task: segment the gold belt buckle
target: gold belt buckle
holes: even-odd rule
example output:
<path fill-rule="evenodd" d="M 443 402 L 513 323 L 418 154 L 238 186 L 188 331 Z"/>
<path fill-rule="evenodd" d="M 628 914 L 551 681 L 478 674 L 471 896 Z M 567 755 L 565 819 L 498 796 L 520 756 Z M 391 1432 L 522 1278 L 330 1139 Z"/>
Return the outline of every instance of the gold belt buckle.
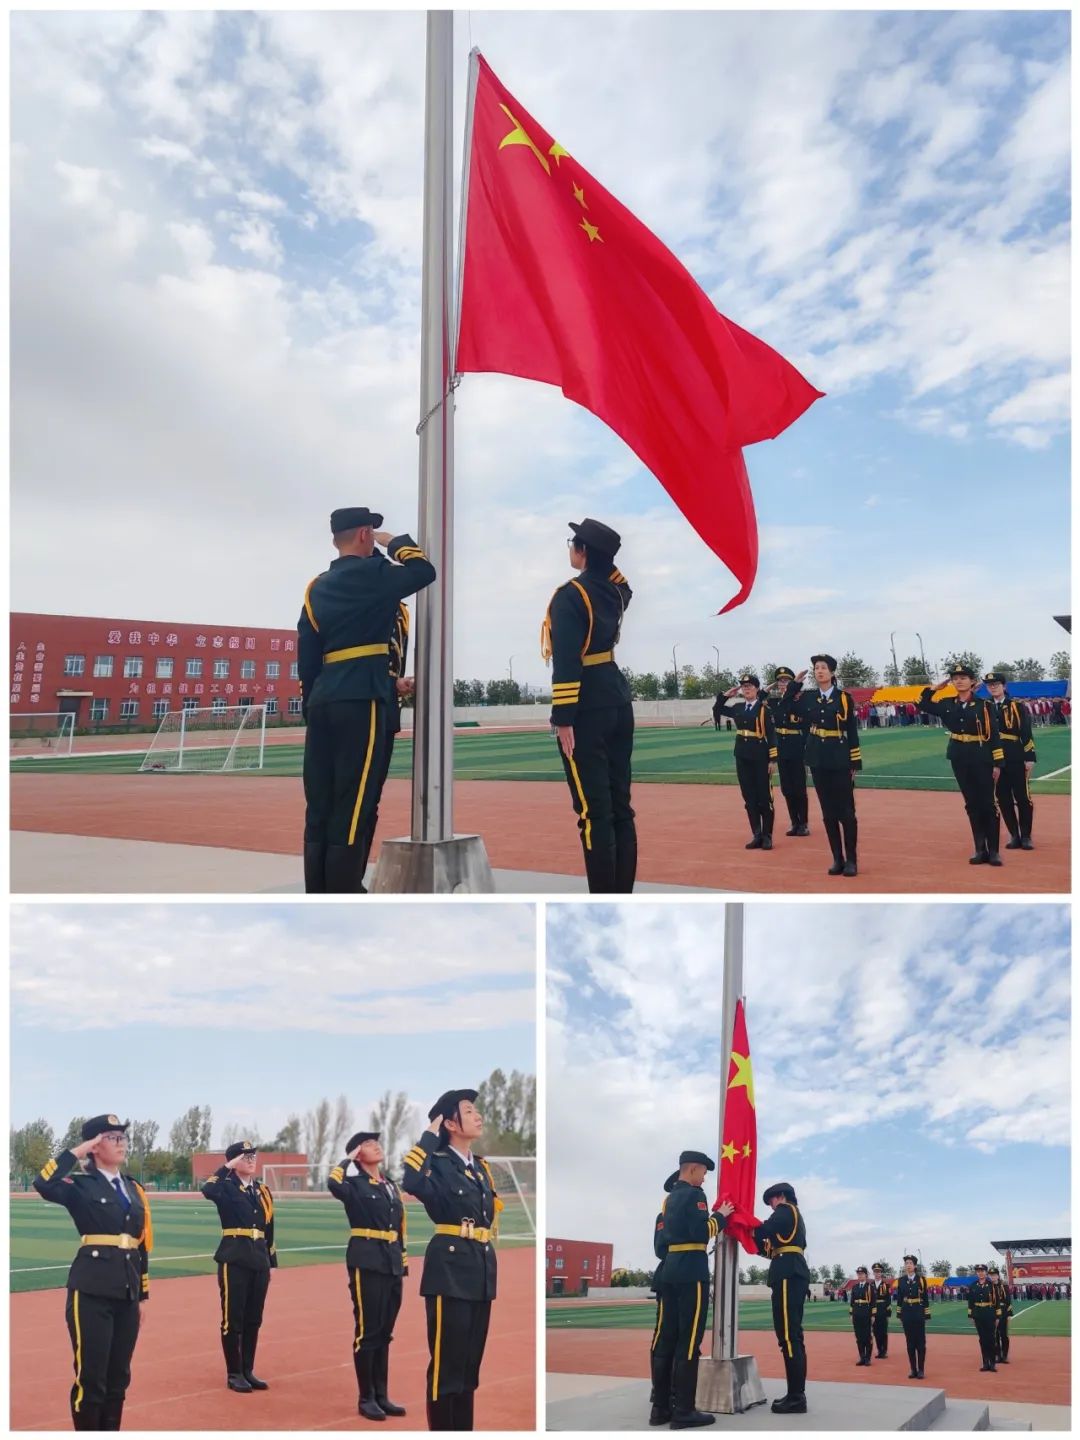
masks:
<path fill-rule="evenodd" d="M 460 1233 L 463 1238 L 472 1239 L 475 1226 L 475 1221 L 471 1218 L 463 1218 L 461 1221 Z"/>

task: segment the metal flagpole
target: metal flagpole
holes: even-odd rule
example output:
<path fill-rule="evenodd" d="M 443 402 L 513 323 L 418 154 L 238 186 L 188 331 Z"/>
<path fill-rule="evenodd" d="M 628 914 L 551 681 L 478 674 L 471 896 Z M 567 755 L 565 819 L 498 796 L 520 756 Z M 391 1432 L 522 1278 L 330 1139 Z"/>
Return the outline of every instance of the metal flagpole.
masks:
<path fill-rule="evenodd" d="M 494 891 L 494 882 L 480 836 L 455 836 L 453 826 L 453 475 L 454 441 L 451 344 L 453 332 L 453 10 L 427 13 L 423 242 L 418 544 L 437 568 L 437 580 L 416 597 L 416 693 L 413 740 L 413 786 L 410 839 L 383 841 L 374 886 L 376 892 L 438 893 Z"/>
<path fill-rule="evenodd" d="M 739 1252 L 737 1242 L 722 1232 L 716 1243 L 714 1257 L 713 1328 L 711 1357 L 700 1364 L 696 1405 L 704 1411 L 726 1414 L 740 1413 L 766 1400 L 754 1356 L 738 1356 L 738 1285 Z M 724 953 L 719 1122 L 720 1127 L 718 1155 L 726 1142 L 723 1130 L 736 1004 L 743 994 L 744 905 L 728 903 L 725 908 Z"/>

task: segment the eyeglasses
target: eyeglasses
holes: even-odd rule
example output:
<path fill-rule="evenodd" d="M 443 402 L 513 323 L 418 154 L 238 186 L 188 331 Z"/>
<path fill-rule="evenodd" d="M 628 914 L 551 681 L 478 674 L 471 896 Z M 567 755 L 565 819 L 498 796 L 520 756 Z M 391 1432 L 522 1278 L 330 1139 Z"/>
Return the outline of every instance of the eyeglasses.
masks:
<path fill-rule="evenodd" d="M 98 1138 L 115 1144 L 126 1143 L 128 1139 L 127 1135 L 123 1133 L 106 1132 L 101 1134 Z"/>

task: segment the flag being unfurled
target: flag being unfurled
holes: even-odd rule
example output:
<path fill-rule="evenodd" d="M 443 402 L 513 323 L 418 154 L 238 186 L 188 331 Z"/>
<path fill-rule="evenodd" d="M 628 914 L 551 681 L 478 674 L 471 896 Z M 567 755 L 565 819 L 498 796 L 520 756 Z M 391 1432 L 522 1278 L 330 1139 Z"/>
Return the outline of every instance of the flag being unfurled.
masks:
<path fill-rule="evenodd" d="M 741 447 L 779 435 L 822 394 L 772 348 L 719 313 L 693 277 L 657 237 L 594 179 L 508 92 L 479 56 L 465 225 L 463 288 L 456 369 L 463 372 L 497 372 L 550 383 L 605 422 L 655 475 L 695 530 L 735 575 L 741 588 L 723 610 L 745 601 L 755 579 L 758 555 L 756 516 Z"/>
<path fill-rule="evenodd" d="M 728 1218 L 725 1233 L 738 1241 L 748 1253 L 758 1254 L 752 1231 L 761 1223 L 754 1215 L 757 1160 L 756 1114 L 752 1070 L 743 1001 L 739 1000 L 736 1006 L 732 1037 L 731 1059 L 725 1096 L 723 1129 L 717 1195 L 714 1210 L 725 1201 L 731 1201 L 736 1208 Z"/>

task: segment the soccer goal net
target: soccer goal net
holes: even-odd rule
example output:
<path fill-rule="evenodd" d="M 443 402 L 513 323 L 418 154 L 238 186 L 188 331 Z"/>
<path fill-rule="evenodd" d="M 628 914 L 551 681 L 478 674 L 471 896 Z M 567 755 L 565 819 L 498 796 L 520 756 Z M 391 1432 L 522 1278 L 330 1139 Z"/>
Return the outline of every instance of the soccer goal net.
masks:
<path fill-rule="evenodd" d="M 485 1156 L 486 1160 L 491 1169 L 496 1190 L 503 1201 L 504 1208 L 499 1217 L 499 1237 L 501 1241 L 515 1241 L 520 1244 L 534 1243 L 536 1238 L 536 1156 L 497 1157 Z"/>
<path fill-rule="evenodd" d="M 75 714 L 68 712 L 53 712 L 47 713 L 34 712 L 30 713 L 12 713 L 10 717 L 10 751 L 12 756 L 52 756 L 71 755 L 73 748 Z"/>
<path fill-rule="evenodd" d="M 292 1195 L 320 1194 L 325 1198 L 325 1175 L 319 1176 L 316 1172 L 316 1167 L 309 1162 L 271 1163 L 263 1164 L 262 1170 L 263 1180 L 276 1198 Z"/>
<path fill-rule="evenodd" d="M 168 712 L 163 718 L 140 767 L 140 772 L 187 772 L 206 773 L 254 770 L 263 768 L 265 741 L 266 707 L 261 704 L 245 707 L 212 707 Z"/>

